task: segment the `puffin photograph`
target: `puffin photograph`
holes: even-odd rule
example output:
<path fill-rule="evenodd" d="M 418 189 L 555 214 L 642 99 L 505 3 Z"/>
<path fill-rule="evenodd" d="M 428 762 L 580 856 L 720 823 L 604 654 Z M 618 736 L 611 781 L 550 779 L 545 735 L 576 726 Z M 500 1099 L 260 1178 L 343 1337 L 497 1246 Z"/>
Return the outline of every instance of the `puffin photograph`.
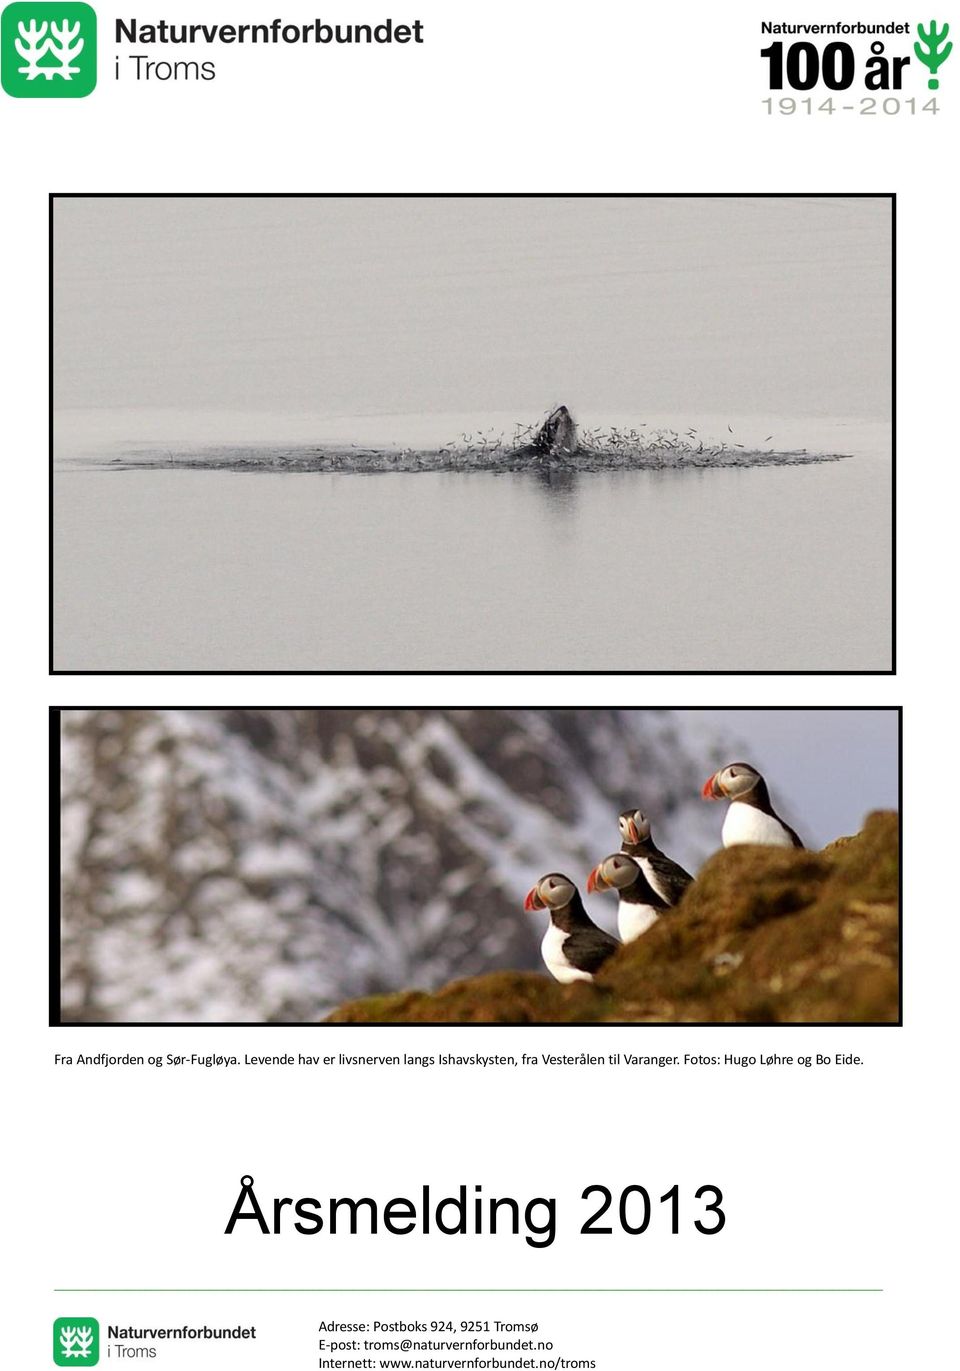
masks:
<path fill-rule="evenodd" d="M 660 850 L 652 838 L 650 821 L 640 809 L 623 811 L 619 817 L 619 827 L 622 840 L 621 850 L 636 861 L 654 892 L 671 908 L 677 904 L 685 891 L 694 881 L 694 877 Z"/>
<path fill-rule="evenodd" d="M 549 873 L 541 878 L 525 897 L 524 910 L 528 912 L 547 909 L 551 920 L 541 944 L 541 952 L 546 967 L 558 982 L 592 981 L 595 974 L 620 946 L 617 939 L 594 924 L 585 910 L 577 887 L 568 877 L 559 873 Z"/>
<path fill-rule="evenodd" d="M 701 796 L 706 800 L 729 800 L 730 804 L 722 829 L 722 840 L 725 848 L 742 844 L 750 844 L 802 849 L 804 845 L 798 835 L 774 810 L 765 778 L 748 763 L 735 762 L 719 770 L 704 783 Z"/>
<path fill-rule="evenodd" d="M 389 708 L 349 708 L 67 708 L 51 712 L 51 743 L 60 752 L 60 936 L 51 940 L 50 1024 L 551 1024 L 863 1024 L 900 1022 L 900 710 L 809 709 Z"/>
<path fill-rule="evenodd" d="M 606 857 L 590 872 L 587 883 L 587 893 L 616 890 L 619 896 L 618 915 L 618 930 L 623 943 L 633 942 L 649 929 L 671 906 L 652 886 L 637 860 L 621 852 Z"/>

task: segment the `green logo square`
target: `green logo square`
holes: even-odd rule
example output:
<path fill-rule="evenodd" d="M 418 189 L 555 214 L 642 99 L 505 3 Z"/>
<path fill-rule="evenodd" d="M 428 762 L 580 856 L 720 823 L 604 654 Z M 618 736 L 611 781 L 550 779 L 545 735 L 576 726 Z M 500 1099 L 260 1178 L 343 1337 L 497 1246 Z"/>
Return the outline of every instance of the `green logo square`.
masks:
<path fill-rule="evenodd" d="M 7 94 L 19 98 L 79 98 L 88 95 L 95 88 L 97 73 L 97 19 L 94 10 L 86 3 L 44 3 L 19 2 L 6 5 L 0 17 L 0 80 Z"/>
<path fill-rule="evenodd" d="M 55 1365 L 63 1367 L 91 1367 L 99 1363 L 99 1325 L 96 1319 L 88 1317 L 78 1318 L 63 1317 L 55 1319 L 53 1327 L 53 1360 Z"/>

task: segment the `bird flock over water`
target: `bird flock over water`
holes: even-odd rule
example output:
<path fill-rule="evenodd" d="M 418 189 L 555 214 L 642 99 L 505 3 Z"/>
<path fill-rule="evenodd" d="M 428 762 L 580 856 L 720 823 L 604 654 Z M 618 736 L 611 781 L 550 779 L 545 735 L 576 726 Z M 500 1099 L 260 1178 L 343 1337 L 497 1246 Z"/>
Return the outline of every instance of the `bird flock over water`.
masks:
<path fill-rule="evenodd" d="M 576 884 L 568 877 L 556 872 L 545 874 L 527 894 L 524 905 L 525 911 L 548 911 L 550 921 L 540 948 L 546 967 L 559 982 L 592 981 L 595 974 L 623 943 L 635 941 L 677 905 L 695 878 L 661 851 L 653 840 L 649 820 L 640 809 L 625 811 L 619 815 L 620 850 L 600 860 L 587 877 L 587 893 L 617 891 L 619 940 L 596 925 L 588 915 Z M 714 773 L 701 788 L 702 799 L 729 801 L 722 832 L 723 847 L 748 844 L 802 849 L 800 837 L 775 813 L 764 777 L 749 763 L 734 762 Z"/>

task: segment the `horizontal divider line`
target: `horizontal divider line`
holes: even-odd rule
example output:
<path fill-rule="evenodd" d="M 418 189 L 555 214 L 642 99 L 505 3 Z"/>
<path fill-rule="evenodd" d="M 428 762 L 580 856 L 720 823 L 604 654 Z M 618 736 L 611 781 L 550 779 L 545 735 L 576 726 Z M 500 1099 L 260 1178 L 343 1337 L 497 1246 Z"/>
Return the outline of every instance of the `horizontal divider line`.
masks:
<path fill-rule="evenodd" d="M 285 1287 L 55 1287 L 55 1293 L 350 1293 L 673 1293 L 884 1293 L 881 1287 L 575 1287 Z"/>

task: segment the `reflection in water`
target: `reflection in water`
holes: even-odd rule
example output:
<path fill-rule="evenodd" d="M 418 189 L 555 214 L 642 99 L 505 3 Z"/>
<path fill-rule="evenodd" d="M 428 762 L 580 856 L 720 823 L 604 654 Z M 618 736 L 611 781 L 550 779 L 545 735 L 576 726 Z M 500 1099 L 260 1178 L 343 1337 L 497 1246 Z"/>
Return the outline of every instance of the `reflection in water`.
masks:
<path fill-rule="evenodd" d="M 561 516 L 565 520 L 573 517 L 575 502 L 581 477 L 578 472 L 563 468 L 539 465 L 531 469 L 530 476 L 535 490 L 544 495 L 542 506 L 553 520 Z"/>

